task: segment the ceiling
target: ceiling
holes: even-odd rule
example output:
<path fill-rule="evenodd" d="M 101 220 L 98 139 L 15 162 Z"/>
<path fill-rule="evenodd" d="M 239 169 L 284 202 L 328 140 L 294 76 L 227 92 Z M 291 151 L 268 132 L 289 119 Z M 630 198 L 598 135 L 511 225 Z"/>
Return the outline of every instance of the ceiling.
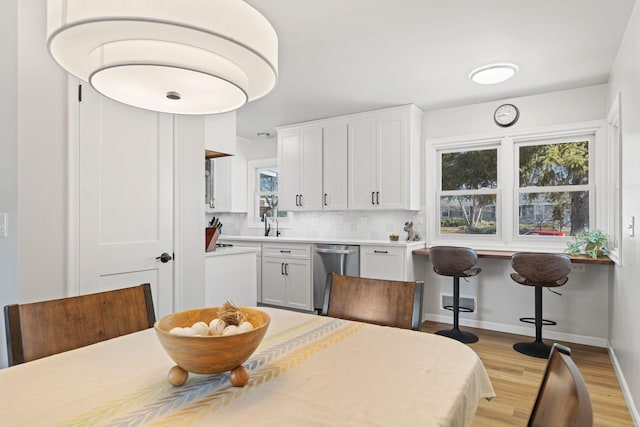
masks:
<path fill-rule="evenodd" d="M 635 0 L 363 0 L 247 0 L 271 22 L 279 36 L 279 78 L 276 88 L 265 97 L 245 105 L 237 113 L 238 135 L 253 139 L 258 131 L 274 133 L 275 126 L 414 102 L 424 111 L 591 85 L 606 83 Z M 520 67 L 519 73 L 509 81 L 497 85 L 483 86 L 471 82 L 467 75 L 475 68 L 492 62 L 514 62 Z"/>

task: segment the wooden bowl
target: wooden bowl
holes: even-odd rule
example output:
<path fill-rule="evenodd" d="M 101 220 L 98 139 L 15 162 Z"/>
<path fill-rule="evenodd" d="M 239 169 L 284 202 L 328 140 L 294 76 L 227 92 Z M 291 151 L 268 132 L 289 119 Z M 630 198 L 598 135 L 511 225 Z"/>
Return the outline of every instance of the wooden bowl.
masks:
<path fill-rule="evenodd" d="M 169 373 L 169 382 L 176 386 L 184 384 L 188 377 L 188 372 L 203 374 L 211 374 L 229 371 L 233 371 L 231 377 L 233 385 L 243 386 L 248 380 L 248 376 L 242 365 L 253 353 L 261 342 L 267 330 L 271 317 L 265 312 L 256 309 L 240 307 L 240 310 L 247 315 L 247 320 L 253 324 L 254 329 L 234 335 L 216 336 L 185 336 L 170 334 L 170 330 L 175 327 L 185 327 L 190 326 L 199 321 L 207 323 L 216 318 L 219 307 L 211 307 L 189 310 L 170 314 L 157 321 L 154 326 L 157 335 L 161 344 L 167 353 L 177 365 Z"/>

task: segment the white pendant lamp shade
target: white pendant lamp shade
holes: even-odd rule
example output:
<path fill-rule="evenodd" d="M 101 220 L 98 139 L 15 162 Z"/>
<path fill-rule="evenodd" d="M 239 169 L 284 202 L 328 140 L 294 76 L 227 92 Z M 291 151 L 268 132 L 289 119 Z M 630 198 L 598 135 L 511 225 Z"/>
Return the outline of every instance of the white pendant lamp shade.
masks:
<path fill-rule="evenodd" d="M 54 59 L 66 70 L 79 78 L 90 82 L 95 89 L 106 96 L 124 103 L 149 110 L 181 114 L 211 114 L 231 111 L 270 92 L 276 84 L 278 72 L 278 40 L 274 29 L 260 13 L 242 0 L 48 0 L 48 48 Z"/>

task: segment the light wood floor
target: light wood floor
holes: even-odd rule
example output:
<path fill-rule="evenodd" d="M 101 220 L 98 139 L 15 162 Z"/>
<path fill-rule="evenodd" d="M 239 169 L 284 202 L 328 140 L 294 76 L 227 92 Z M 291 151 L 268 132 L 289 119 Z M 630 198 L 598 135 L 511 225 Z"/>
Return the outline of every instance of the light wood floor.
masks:
<path fill-rule="evenodd" d="M 513 350 L 512 345 L 517 342 L 533 341 L 533 337 L 528 337 L 473 328 L 460 327 L 479 336 L 479 342 L 469 345 L 480 357 L 491 379 L 496 395 L 491 401 L 481 400 L 473 427 L 526 426 L 546 365 L 546 360 L 526 356 Z M 613 427 L 634 426 L 606 349 L 570 343 L 563 343 L 572 349 L 572 357 L 580 370 L 588 386 L 594 412 L 594 426 L 609 426 Z M 421 325 L 424 332 L 433 332 L 440 329 L 450 329 L 452 325 L 426 321 Z M 553 342 L 545 340 L 549 345 Z"/>

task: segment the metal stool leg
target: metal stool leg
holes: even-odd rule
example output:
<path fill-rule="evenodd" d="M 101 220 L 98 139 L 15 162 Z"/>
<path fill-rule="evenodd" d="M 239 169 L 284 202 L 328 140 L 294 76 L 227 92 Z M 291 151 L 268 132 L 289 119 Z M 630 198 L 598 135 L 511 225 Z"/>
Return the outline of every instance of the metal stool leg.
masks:
<path fill-rule="evenodd" d="M 535 286 L 535 318 L 536 338 L 534 342 L 523 342 L 512 345 L 514 349 L 519 352 L 533 357 L 544 358 L 548 358 L 550 353 L 551 347 L 546 345 L 542 340 L 542 327 L 543 323 L 542 310 L 542 286 Z"/>
<path fill-rule="evenodd" d="M 478 337 L 470 332 L 461 331 L 459 328 L 459 313 L 460 309 L 459 304 L 459 277 L 455 276 L 453 278 L 454 283 L 453 296 L 453 314 L 454 318 L 453 329 L 436 331 L 436 334 L 448 337 L 459 341 L 463 343 L 473 343 L 478 341 Z"/>

